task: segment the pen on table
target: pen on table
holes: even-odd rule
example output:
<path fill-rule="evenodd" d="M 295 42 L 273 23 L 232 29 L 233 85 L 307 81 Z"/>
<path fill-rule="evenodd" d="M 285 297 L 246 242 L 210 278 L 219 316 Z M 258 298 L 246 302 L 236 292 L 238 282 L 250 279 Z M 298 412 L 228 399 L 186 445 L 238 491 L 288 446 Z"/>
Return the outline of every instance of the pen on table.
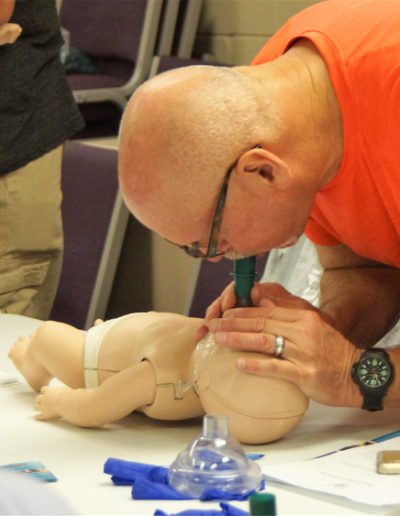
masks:
<path fill-rule="evenodd" d="M 361 446 L 369 445 L 374 444 L 388 440 L 400 436 L 400 429 L 395 431 L 391 432 L 363 442 L 350 445 L 326 453 L 312 458 L 312 459 L 325 457 L 338 452 Z"/>

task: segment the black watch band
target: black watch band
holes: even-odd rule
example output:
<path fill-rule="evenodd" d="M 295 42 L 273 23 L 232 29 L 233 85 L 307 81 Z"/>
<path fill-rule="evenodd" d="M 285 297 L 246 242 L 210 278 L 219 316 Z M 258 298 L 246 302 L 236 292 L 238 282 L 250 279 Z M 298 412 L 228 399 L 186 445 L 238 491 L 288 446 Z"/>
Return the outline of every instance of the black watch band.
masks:
<path fill-rule="evenodd" d="M 383 410 L 383 394 L 377 395 L 371 392 L 363 393 L 363 390 L 360 386 L 360 393 L 362 394 L 363 398 L 363 403 L 361 408 L 364 410 L 371 411 L 378 411 Z"/>

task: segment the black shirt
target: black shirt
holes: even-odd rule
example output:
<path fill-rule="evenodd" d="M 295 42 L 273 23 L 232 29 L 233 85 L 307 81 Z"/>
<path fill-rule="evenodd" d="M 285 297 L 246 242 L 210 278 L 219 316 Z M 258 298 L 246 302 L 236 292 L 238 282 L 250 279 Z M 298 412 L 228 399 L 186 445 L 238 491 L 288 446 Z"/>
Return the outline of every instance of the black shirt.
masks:
<path fill-rule="evenodd" d="M 63 66 L 60 61 L 59 52 L 62 40 L 55 0 L 16 0 L 15 8 L 10 22 L 21 24 L 22 33 L 15 43 L 0 46 L 0 176 L 17 169 L 57 147 L 83 127 L 83 123 L 66 78 Z"/>

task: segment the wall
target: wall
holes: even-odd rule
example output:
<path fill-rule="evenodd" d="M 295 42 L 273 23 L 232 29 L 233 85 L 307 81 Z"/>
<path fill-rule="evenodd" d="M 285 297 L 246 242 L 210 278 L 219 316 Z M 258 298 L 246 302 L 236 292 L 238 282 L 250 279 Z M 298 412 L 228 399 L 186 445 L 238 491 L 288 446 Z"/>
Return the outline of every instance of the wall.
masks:
<path fill-rule="evenodd" d="M 289 17 L 317 1 L 303 0 L 204 0 L 194 49 L 196 55 L 208 55 L 211 60 L 215 59 L 224 63 L 235 65 L 248 64 L 267 40 Z"/>

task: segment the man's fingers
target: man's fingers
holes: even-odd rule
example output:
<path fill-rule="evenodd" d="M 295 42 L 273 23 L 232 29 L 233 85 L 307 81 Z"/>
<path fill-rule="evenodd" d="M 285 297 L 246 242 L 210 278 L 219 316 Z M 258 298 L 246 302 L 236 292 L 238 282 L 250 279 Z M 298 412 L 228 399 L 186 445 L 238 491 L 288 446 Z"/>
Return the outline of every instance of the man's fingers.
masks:
<path fill-rule="evenodd" d="M 274 357 L 277 352 L 276 335 L 267 333 L 244 333 L 236 332 L 232 333 L 218 332 L 214 334 L 214 340 L 216 345 L 237 350 L 251 352 L 257 352 Z M 297 360 L 299 353 L 298 347 L 289 340 L 285 338 L 284 339 L 283 349 L 280 350 L 280 356 L 289 360 Z"/>
<path fill-rule="evenodd" d="M 208 327 L 206 325 L 202 325 L 201 327 L 196 330 L 196 336 L 197 340 L 200 340 L 206 336 L 209 331 Z"/>
<path fill-rule="evenodd" d="M 267 331 L 267 329 L 269 318 L 261 315 L 258 318 L 257 316 L 250 318 L 229 318 L 215 319 L 211 321 L 208 325 L 210 331 L 215 332 L 221 331 L 230 332 L 249 332 L 254 333 Z"/>
<path fill-rule="evenodd" d="M 223 318 L 245 318 L 260 317 L 264 317 L 269 316 L 272 311 L 274 307 L 273 303 L 270 303 L 270 305 L 261 307 L 250 307 L 236 308 L 230 309 L 224 312 Z"/>
<path fill-rule="evenodd" d="M 254 374 L 260 376 L 272 376 L 287 380 L 298 385 L 299 387 L 299 375 L 298 370 L 295 364 L 289 361 L 276 358 L 266 359 L 258 359 L 239 357 L 236 362 L 237 367 L 247 373 Z"/>
<path fill-rule="evenodd" d="M 267 317 L 255 317 L 251 318 L 233 318 L 213 319 L 207 326 L 209 327 L 210 331 L 216 334 L 220 332 L 229 333 L 229 335 L 233 337 L 236 333 L 245 334 L 247 333 L 251 335 L 257 334 L 261 335 L 266 334 L 271 334 L 274 338 L 278 335 L 281 335 L 288 339 L 295 340 L 298 335 L 298 329 L 296 324 L 293 324 L 294 321 L 290 320 L 286 321 Z"/>
<path fill-rule="evenodd" d="M 222 317 L 223 312 L 233 307 L 235 303 L 234 284 L 232 283 L 226 287 L 220 296 L 214 301 L 211 304 L 206 311 L 205 320 L 210 321 L 215 318 Z"/>
<path fill-rule="evenodd" d="M 223 318 L 226 319 L 249 318 L 265 317 L 272 320 L 294 323 L 309 317 L 313 318 L 318 317 L 318 311 L 309 309 L 280 307 L 274 304 L 271 301 L 265 300 L 265 306 L 246 308 L 236 308 L 225 312 Z"/>

